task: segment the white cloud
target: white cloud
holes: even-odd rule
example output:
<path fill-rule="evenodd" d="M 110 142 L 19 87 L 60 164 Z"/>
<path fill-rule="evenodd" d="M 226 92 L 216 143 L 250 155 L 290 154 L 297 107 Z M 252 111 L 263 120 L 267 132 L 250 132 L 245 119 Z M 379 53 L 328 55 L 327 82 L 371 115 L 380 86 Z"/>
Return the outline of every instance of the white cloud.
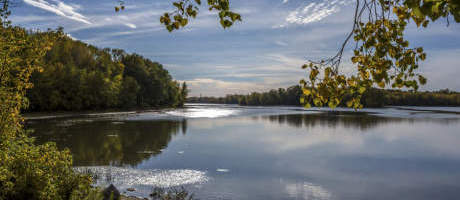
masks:
<path fill-rule="evenodd" d="M 347 5 L 352 1 L 348 0 L 334 0 L 330 1 L 326 0 L 322 0 L 324 1 L 319 3 L 317 2 L 309 3 L 308 5 L 300 7 L 295 10 L 290 12 L 286 18 L 286 22 L 290 24 L 306 24 L 322 20 L 322 19 L 340 11 L 341 7 Z M 279 27 L 283 27 L 286 25 L 282 25 Z"/>
<path fill-rule="evenodd" d="M 138 27 L 134 24 L 130 23 L 125 23 L 126 26 L 133 29 L 137 28 Z"/>
<path fill-rule="evenodd" d="M 192 92 L 191 96 L 198 96 L 202 93 L 203 95 L 210 96 L 223 96 L 227 94 L 245 94 L 256 91 L 258 92 L 269 89 L 270 87 L 264 84 L 248 82 L 235 82 L 219 80 L 208 78 L 197 78 L 199 79 L 187 80 L 186 81 Z"/>
<path fill-rule="evenodd" d="M 460 75 L 460 70 L 458 70 L 459 66 L 458 61 L 458 55 L 460 55 L 460 49 L 438 50 L 433 50 L 427 49 L 427 61 L 420 63 L 420 73 L 425 76 L 426 76 L 428 80 L 426 85 L 422 87 L 422 89 L 435 90 L 447 88 L 455 90 L 460 90 L 460 82 L 458 78 Z"/>
<path fill-rule="evenodd" d="M 66 33 L 67 36 L 73 40 L 79 40 L 77 39 L 70 34 L 68 33 Z"/>
<path fill-rule="evenodd" d="M 275 41 L 275 45 L 276 44 L 280 46 L 287 46 L 289 45 L 285 42 L 281 41 Z"/>
<path fill-rule="evenodd" d="M 91 16 L 91 18 L 94 23 L 88 25 L 72 27 L 66 30 L 71 32 L 80 31 L 89 29 L 105 27 L 122 26 L 128 27 L 132 29 L 139 29 L 139 31 L 160 27 L 162 27 L 158 21 L 155 21 L 161 13 L 161 10 L 151 9 L 144 10 L 128 10 L 121 13 L 117 13 L 111 12 L 94 15 Z M 125 35 L 131 35 L 128 33 L 140 33 L 138 32 L 132 32 L 124 30 L 120 31 Z M 106 38 L 112 40 L 104 36 L 96 39 L 103 40 Z"/>
<path fill-rule="evenodd" d="M 299 70 L 301 66 L 306 63 L 306 60 L 301 59 L 294 57 L 287 56 L 282 54 L 269 54 L 266 56 L 269 60 L 270 59 L 279 63 L 282 63 L 283 66 L 291 67 L 295 67 Z"/>
<path fill-rule="evenodd" d="M 289 0 L 283 0 L 282 4 L 283 2 L 283 4 L 288 3 Z"/>
<path fill-rule="evenodd" d="M 75 11 L 81 7 L 77 5 L 69 5 L 57 0 L 54 0 L 54 4 L 44 0 L 24 0 L 25 3 L 35 7 L 41 8 L 42 9 L 56 14 L 60 16 L 65 17 L 72 20 L 81 22 L 87 24 L 92 24 L 86 17 Z"/>

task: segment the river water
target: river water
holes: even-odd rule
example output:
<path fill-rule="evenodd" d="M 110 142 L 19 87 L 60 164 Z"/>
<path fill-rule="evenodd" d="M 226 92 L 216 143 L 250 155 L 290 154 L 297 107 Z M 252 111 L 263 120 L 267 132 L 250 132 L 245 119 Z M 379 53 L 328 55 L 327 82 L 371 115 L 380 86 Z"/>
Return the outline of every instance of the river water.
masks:
<path fill-rule="evenodd" d="M 28 116 L 26 128 L 33 130 L 38 142 L 55 141 L 59 148 L 69 148 L 73 155 L 76 170 L 97 175 L 96 184 L 103 186 L 112 183 L 125 194 L 147 198 L 154 187 L 171 188 L 183 187 L 200 199 L 249 199 L 254 200 L 285 199 L 317 199 L 321 200 L 338 199 L 460 199 L 460 108 L 398 107 L 378 109 L 364 109 L 357 112 L 349 109 L 305 109 L 297 107 L 243 107 L 232 105 L 188 104 L 185 108 L 134 112 L 123 112 L 80 114 L 40 115 Z M 126 191 L 133 187 L 135 191 Z"/>

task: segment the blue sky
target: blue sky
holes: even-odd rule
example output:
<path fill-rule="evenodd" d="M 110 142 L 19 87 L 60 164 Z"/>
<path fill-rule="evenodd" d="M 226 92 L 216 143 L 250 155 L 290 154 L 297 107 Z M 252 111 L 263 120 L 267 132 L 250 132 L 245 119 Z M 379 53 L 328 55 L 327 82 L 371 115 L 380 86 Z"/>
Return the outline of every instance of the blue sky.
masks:
<path fill-rule="evenodd" d="M 159 15 L 172 9 L 170 0 L 126 0 L 126 11 L 118 13 L 113 12 L 118 0 L 16 0 L 11 19 L 17 25 L 43 30 L 62 26 L 71 37 L 99 47 L 121 48 L 129 52 L 134 52 L 161 63 L 167 68 L 176 80 L 187 81 L 191 89 L 191 95 L 222 96 L 229 93 L 248 93 L 254 91 L 260 91 L 297 84 L 307 73 L 299 68 L 306 60 L 318 60 L 335 54 L 351 27 L 354 0 L 231 0 L 232 9 L 242 14 L 243 22 L 235 24 L 232 28 L 224 30 L 220 26 L 215 14 L 202 7 L 198 18 L 190 22 L 188 28 L 172 33 L 167 32 L 159 21 Z M 412 46 L 424 46 L 429 58 L 421 64 L 420 72 L 426 75 L 428 82 L 421 90 L 428 90 L 448 88 L 460 91 L 460 65 L 458 60 L 460 55 L 460 25 L 452 22 L 449 27 L 444 20 L 430 25 L 428 29 L 418 29 L 412 24 L 406 32 Z M 352 74 L 353 68 L 346 58 L 342 71 Z"/>

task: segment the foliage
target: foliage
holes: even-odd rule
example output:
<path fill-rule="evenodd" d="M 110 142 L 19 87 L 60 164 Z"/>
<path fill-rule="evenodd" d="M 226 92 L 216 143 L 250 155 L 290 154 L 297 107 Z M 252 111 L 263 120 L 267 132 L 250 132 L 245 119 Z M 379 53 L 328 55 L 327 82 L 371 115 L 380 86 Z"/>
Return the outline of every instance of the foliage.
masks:
<path fill-rule="evenodd" d="M 55 38 L 51 35 L 46 34 L 40 37 L 35 34 L 30 34 L 24 29 L 12 26 L 7 18 L 9 14 L 8 7 L 8 1 L 4 0 L 0 2 L 1 25 L 0 30 L 0 146 L 0 199 L 81 199 L 91 191 L 89 177 L 76 174 L 72 169 L 72 159 L 68 150 L 58 151 L 54 144 L 34 145 L 34 141 L 22 130 L 23 119 L 20 115 L 20 110 L 27 106 L 27 101 L 25 97 L 26 90 L 31 88 L 30 76 L 35 71 L 41 71 L 41 59 L 50 48 Z"/>
<path fill-rule="evenodd" d="M 36 142 L 40 144 L 49 141 L 56 141 L 59 149 L 68 147 L 73 156 L 74 165 L 79 166 L 112 165 L 110 166 L 135 166 L 145 160 L 162 152 L 162 149 L 166 149 L 173 137 L 181 133 L 186 134 L 187 121 L 145 121 L 129 122 L 118 124 L 114 124 L 109 121 L 96 121 L 92 123 L 79 123 L 77 119 L 63 119 L 59 120 L 55 123 L 36 121 L 27 125 L 26 127 L 34 130 L 32 136 L 36 137 Z M 71 127 L 70 123 L 78 123 Z M 153 129 L 156 134 L 151 134 Z"/>
<path fill-rule="evenodd" d="M 122 108 L 168 106 L 182 106 L 185 98 L 183 90 L 179 85 L 159 63 L 153 62 L 136 54 L 128 54 L 118 49 L 100 49 L 79 41 L 75 41 L 68 37 L 63 36 L 56 40 L 51 50 L 47 52 L 43 60 L 43 68 L 41 72 L 37 71 L 32 74 L 32 83 L 36 86 L 28 91 L 27 96 L 30 101 L 29 110 L 35 111 L 66 110 L 82 110 L 116 108 Z M 63 30 L 59 29 L 55 32 L 37 33 L 35 37 L 64 35 Z"/>
<path fill-rule="evenodd" d="M 355 109 L 362 108 L 361 99 L 365 91 L 374 86 L 382 88 L 389 86 L 393 88 L 407 88 L 416 90 L 428 80 L 416 72 L 419 66 L 419 62 L 425 60 L 426 56 L 422 47 L 409 48 L 409 43 L 404 37 L 404 31 L 411 19 L 419 26 L 427 27 L 430 20 L 434 21 L 442 17 L 448 19 L 449 15 L 453 16 L 456 22 L 460 22 L 460 1 L 440 0 L 357 0 L 353 27 L 338 54 L 330 59 L 319 62 L 311 62 L 302 67 L 309 70 L 309 78 L 300 82 L 303 86 L 303 99 L 306 107 L 310 107 L 312 101 L 315 106 L 327 105 L 333 108 L 343 102 L 345 96 L 352 97 L 345 101 L 346 105 Z M 350 76 L 346 76 L 339 71 L 343 51 L 348 41 L 352 36 L 356 43 L 354 54 L 351 60 L 357 67 L 357 74 Z"/>
<path fill-rule="evenodd" d="M 236 94 L 232 95 L 227 95 L 224 97 L 191 97 L 187 99 L 187 102 L 194 103 L 223 103 L 228 104 L 251 105 L 300 105 L 299 99 L 301 95 L 302 91 L 300 86 L 292 86 L 286 89 L 280 88 L 277 90 L 271 90 L 268 92 L 253 92 L 247 95 L 240 95 Z"/>
<path fill-rule="evenodd" d="M 386 90 L 375 88 L 368 88 L 362 95 L 360 99 L 360 104 L 364 107 L 402 106 L 460 106 L 460 93 L 451 91 L 447 89 L 433 92 L 417 92 L 394 90 Z M 265 106 L 274 105 L 290 105 L 299 106 L 308 103 L 312 104 L 315 102 L 301 102 L 306 99 L 299 98 L 303 95 L 303 90 L 298 86 L 293 86 L 286 89 L 280 88 L 277 90 L 272 90 L 260 93 L 256 92 L 246 95 L 226 95 L 228 96 L 218 98 L 214 97 L 192 97 L 188 98 L 187 102 L 194 103 L 220 103 L 246 105 L 261 105 Z M 350 95 L 344 95 L 343 100 L 345 100 L 337 106 L 344 107 L 348 106 L 344 103 L 349 101 L 354 97 Z"/>
<path fill-rule="evenodd" d="M 170 32 L 177 30 L 188 25 L 189 21 L 197 17 L 199 9 L 199 6 L 201 6 L 201 0 L 178 0 L 173 2 L 172 4 L 175 9 L 173 12 L 166 12 L 160 17 L 160 21 L 166 28 Z M 218 11 L 219 22 L 224 29 L 231 27 L 234 23 L 238 21 L 242 21 L 241 15 L 237 13 L 230 10 L 230 0 L 207 0 L 207 3 L 209 11 Z M 125 1 L 119 1 L 120 5 L 115 7 L 116 13 L 125 9 Z"/>
<path fill-rule="evenodd" d="M 447 89 L 433 92 L 419 92 L 415 93 L 411 92 L 406 92 L 395 90 L 388 90 L 384 93 L 385 105 L 402 106 L 402 105 L 415 106 L 460 106 L 460 93 L 456 92 L 451 92 Z"/>
<path fill-rule="evenodd" d="M 188 95 L 189 91 L 188 87 L 187 86 L 186 82 L 183 82 L 180 92 L 179 97 L 180 98 L 179 101 L 180 102 L 179 106 L 182 107 L 184 104 Z"/>
<path fill-rule="evenodd" d="M 156 186 L 153 190 L 153 191 L 150 196 L 155 200 L 193 200 L 193 194 L 191 194 L 184 188 L 183 187 L 179 189 L 180 188 L 175 188 L 165 189 L 157 187 Z"/>

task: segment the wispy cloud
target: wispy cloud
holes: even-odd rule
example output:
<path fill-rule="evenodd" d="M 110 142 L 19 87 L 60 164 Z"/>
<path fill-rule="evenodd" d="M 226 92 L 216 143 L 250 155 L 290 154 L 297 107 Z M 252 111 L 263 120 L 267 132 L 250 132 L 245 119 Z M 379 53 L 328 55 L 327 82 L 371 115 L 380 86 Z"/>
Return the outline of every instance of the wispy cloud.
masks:
<path fill-rule="evenodd" d="M 286 55 L 273 53 L 266 56 L 266 58 L 267 58 L 282 64 L 283 65 L 289 67 L 293 67 L 300 68 L 301 65 L 305 64 L 306 60 L 301 59 L 287 56 Z"/>
<path fill-rule="evenodd" d="M 259 84 L 250 82 L 232 81 L 226 81 L 208 78 L 197 78 L 199 79 L 186 80 L 187 83 L 192 90 L 191 96 L 199 96 L 202 92 L 204 95 L 217 96 L 223 96 L 227 94 L 246 94 L 251 92 L 267 90 L 269 87 L 263 84 Z"/>
<path fill-rule="evenodd" d="M 83 15 L 75 11 L 80 7 L 77 5 L 69 5 L 57 0 L 53 0 L 54 4 L 44 0 L 24 0 L 25 3 L 35 7 L 41 8 L 42 9 L 70 19 L 84 23 L 88 24 L 92 23 Z"/>
<path fill-rule="evenodd" d="M 289 45 L 285 42 L 281 41 L 275 41 L 275 44 L 281 46 L 287 46 Z"/>
<path fill-rule="evenodd" d="M 144 30 L 158 27 L 161 27 L 161 24 L 157 21 L 158 17 L 162 12 L 156 9 L 149 9 L 139 10 L 134 9 L 121 13 L 108 12 L 95 15 L 91 15 L 91 18 L 94 23 L 86 25 L 80 26 L 75 26 L 66 30 L 72 32 L 80 31 L 84 31 L 88 29 L 100 28 L 105 27 L 116 27 L 121 25 L 123 27 L 127 27 L 131 29 L 139 29 L 140 32 L 143 32 Z M 122 35 L 131 35 L 128 33 L 138 33 L 136 32 L 129 32 L 123 29 L 121 31 Z M 102 37 L 98 39 L 103 39 Z"/>
<path fill-rule="evenodd" d="M 137 26 L 135 24 L 131 23 L 125 23 L 126 26 L 133 29 L 137 28 Z"/>
<path fill-rule="evenodd" d="M 308 5 L 300 7 L 295 10 L 290 12 L 286 18 L 286 22 L 292 24 L 306 24 L 319 21 L 326 17 L 331 15 L 340 11 L 341 7 L 347 5 L 352 2 L 349 0 L 334 0 L 330 1 L 326 0 L 321 1 L 323 2 L 317 2 L 309 3 Z"/>

